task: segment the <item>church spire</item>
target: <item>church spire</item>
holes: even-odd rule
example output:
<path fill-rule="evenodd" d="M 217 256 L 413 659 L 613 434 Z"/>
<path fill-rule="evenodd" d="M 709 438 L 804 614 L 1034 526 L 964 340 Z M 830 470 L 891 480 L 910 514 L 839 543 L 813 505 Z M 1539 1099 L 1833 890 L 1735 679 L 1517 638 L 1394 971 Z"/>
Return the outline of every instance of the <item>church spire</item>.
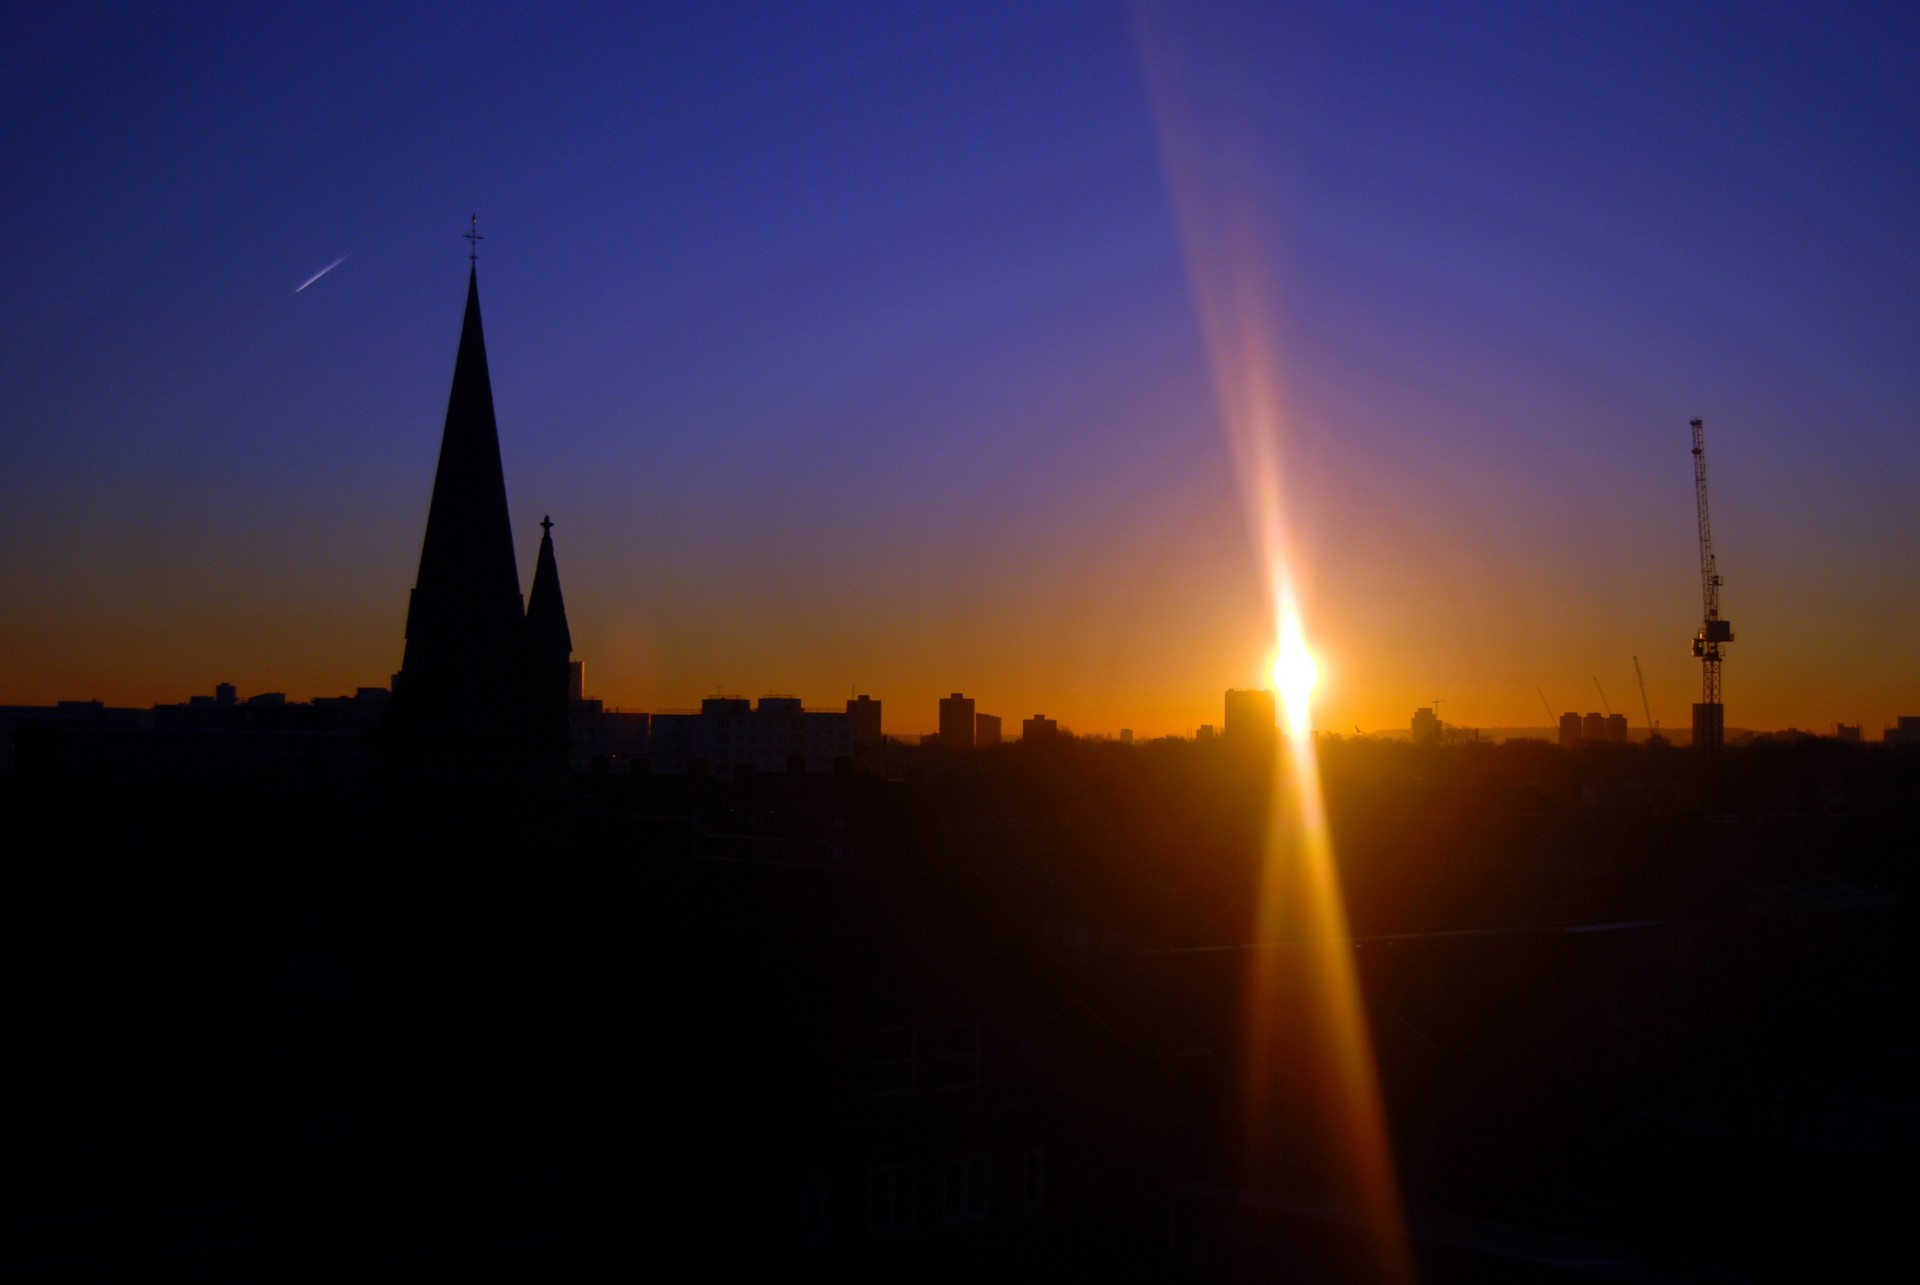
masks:
<path fill-rule="evenodd" d="M 462 626 L 518 615 L 519 588 L 477 288 L 477 270 L 470 267 L 469 288 L 422 553 L 415 603 L 409 622 L 410 639 L 421 608 L 462 613 Z"/>
<path fill-rule="evenodd" d="M 395 687 L 392 715 L 411 750 L 447 767 L 473 771 L 509 761 L 522 718 L 523 614 L 477 290 L 477 267 L 470 265 L 469 287 L 417 579 L 408 608 L 404 659 Z"/>
<path fill-rule="evenodd" d="M 525 636 L 528 707 L 528 748 L 531 766 L 538 772 L 565 773 L 568 761 L 570 733 L 569 681 L 572 645 L 559 578 L 552 536 L 553 521 L 548 517 L 541 522 L 543 532 L 527 608 Z"/>
<path fill-rule="evenodd" d="M 572 646 L 558 574 L 551 531 L 553 524 L 549 515 L 540 523 L 543 533 L 527 608 L 527 642 L 530 652 L 549 652 L 570 658 Z"/>

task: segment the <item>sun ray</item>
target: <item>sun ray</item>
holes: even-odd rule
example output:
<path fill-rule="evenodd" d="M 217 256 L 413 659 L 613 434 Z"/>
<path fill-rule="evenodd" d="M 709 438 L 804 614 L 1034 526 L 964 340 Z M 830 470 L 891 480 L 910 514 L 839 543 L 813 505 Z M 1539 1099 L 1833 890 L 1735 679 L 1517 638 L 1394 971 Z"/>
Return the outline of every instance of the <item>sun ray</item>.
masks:
<path fill-rule="evenodd" d="M 1264 562 L 1277 643 L 1270 676 L 1285 708 L 1284 749 L 1275 755 L 1259 893 L 1254 911 L 1243 1023 L 1247 1050 L 1240 1153 L 1247 1158 L 1249 1181 L 1270 1182 L 1287 1168 L 1273 1163 L 1285 1115 L 1311 1122 L 1323 1194 L 1360 1218 L 1366 1232 L 1374 1276 L 1387 1282 L 1412 1280 L 1386 1121 L 1319 778 L 1311 722 L 1311 699 L 1320 675 L 1294 588 L 1293 548 L 1284 521 L 1281 448 L 1284 403 L 1265 283 L 1268 279 L 1247 184 L 1230 182 L 1200 144 L 1219 132 L 1203 129 L 1180 66 L 1178 46 L 1143 7 L 1135 9 L 1137 37 L 1189 282 L 1212 370 L 1222 428 L 1232 457 L 1250 535 Z M 1282 1100 L 1297 1087 L 1301 1101 Z"/>

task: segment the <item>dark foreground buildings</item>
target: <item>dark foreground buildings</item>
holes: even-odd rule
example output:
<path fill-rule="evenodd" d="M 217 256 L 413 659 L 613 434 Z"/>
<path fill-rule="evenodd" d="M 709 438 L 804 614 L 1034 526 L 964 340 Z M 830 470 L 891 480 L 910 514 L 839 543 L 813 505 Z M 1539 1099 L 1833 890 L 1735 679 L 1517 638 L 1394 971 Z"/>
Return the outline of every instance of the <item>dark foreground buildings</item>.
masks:
<path fill-rule="evenodd" d="M 475 565 L 423 560 L 394 709 L 322 731 L 258 727 L 286 751 L 162 771 L 168 755 L 64 754 L 57 730 L 30 743 L 0 782 L 7 833 L 7 1061 L 0 1278 L 119 1281 L 1368 1279 L 1367 1256 L 1314 1159 L 1327 1127 L 1303 1092 L 1317 1055 L 1283 1013 L 1257 1058 L 1245 1009 L 1255 964 L 1303 977 L 1308 942 L 1251 938 L 1274 774 L 1271 736 L 1129 746 L 1046 736 L 967 754 L 897 750 L 883 772 L 557 772 L 552 677 L 567 648 L 549 543 L 522 611 L 503 511 L 443 497 Z M 1920 812 L 1920 752 L 1813 740 L 1735 747 L 1711 761 L 1665 747 L 1322 743 L 1321 771 L 1416 1262 L 1431 1281 L 1812 1279 L 1857 1276 L 1903 1245 L 1917 1138 L 1909 880 Z M 188 716 L 161 742 L 185 755 L 214 713 Z M 456 464 L 493 494 L 498 452 Z M 879 730 L 863 705 L 853 736 Z"/>

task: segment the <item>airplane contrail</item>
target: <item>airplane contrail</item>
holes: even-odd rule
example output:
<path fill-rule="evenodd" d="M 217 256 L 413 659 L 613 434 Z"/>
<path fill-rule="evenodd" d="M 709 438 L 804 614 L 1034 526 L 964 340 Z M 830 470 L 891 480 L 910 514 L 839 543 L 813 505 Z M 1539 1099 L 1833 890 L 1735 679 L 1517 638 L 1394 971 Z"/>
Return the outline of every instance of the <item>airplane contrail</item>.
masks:
<path fill-rule="evenodd" d="M 318 271 L 294 288 L 297 294 L 304 290 L 345 260 L 350 254 L 342 254 L 341 256 Z"/>

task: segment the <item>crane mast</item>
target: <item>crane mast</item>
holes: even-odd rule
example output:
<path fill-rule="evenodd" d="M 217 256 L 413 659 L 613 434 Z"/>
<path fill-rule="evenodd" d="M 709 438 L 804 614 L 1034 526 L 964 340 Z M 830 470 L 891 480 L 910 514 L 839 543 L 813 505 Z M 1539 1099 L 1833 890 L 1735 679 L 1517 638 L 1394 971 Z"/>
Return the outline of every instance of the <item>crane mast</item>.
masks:
<path fill-rule="evenodd" d="M 1644 675 L 1636 654 L 1633 659 L 1636 676 L 1643 702 L 1643 708 L 1650 741 L 1657 732 L 1657 725 L 1652 715 L 1644 680 Z"/>
<path fill-rule="evenodd" d="M 1721 698 L 1721 645 L 1734 640 L 1730 623 L 1719 618 L 1719 591 L 1723 580 L 1717 571 L 1710 530 L 1703 420 L 1695 418 L 1691 422 L 1699 540 L 1700 569 L 1703 604 L 1703 624 L 1693 640 L 1693 655 L 1703 662 L 1702 700 L 1693 709 L 1693 745 L 1708 749 L 1718 748 L 1724 740 L 1724 713 Z"/>

